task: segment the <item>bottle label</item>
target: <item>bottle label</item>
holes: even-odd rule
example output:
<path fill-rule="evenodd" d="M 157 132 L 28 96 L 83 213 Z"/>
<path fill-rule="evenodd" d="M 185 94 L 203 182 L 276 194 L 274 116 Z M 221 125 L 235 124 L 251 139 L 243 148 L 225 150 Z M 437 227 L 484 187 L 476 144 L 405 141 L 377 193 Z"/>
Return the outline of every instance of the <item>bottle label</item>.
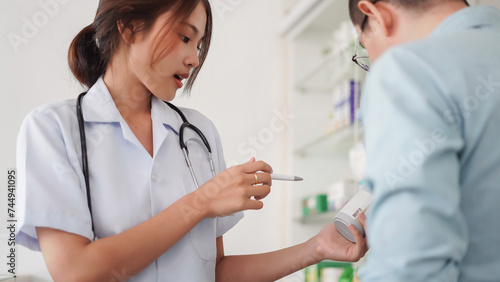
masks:
<path fill-rule="evenodd" d="M 371 193 L 366 190 L 362 189 L 339 211 L 353 217 L 354 220 L 358 215 L 358 214 L 362 212 L 366 212 L 372 201 L 372 197 Z"/>

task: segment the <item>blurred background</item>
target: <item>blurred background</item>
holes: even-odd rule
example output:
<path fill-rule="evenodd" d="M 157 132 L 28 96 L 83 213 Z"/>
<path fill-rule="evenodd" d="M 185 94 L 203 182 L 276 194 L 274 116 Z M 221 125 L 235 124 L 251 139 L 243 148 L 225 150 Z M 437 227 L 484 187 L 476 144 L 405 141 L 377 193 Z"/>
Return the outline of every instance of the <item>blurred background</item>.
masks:
<path fill-rule="evenodd" d="M 209 56 L 189 98 L 179 94 L 174 102 L 178 105 L 197 109 L 213 121 L 220 133 L 228 166 L 245 162 L 253 156 L 272 165 L 275 172 L 298 175 L 304 178 L 304 182 L 294 184 L 275 182 L 262 210 L 245 212 L 245 218 L 224 236 L 226 254 L 246 254 L 272 251 L 303 242 L 313 236 L 326 224 L 331 223 L 335 213 L 358 189 L 363 171 L 362 126 L 358 116 L 359 102 L 365 74 L 350 61 L 354 49 L 356 34 L 349 20 L 346 0 L 212 0 L 214 19 L 214 37 Z M 16 168 L 15 148 L 17 136 L 22 120 L 33 108 L 47 103 L 75 97 L 84 90 L 72 75 L 68 67 L 67 54 L 69 44 L 79 31 L 93 21 L 98 4 L 98 0 L 2 0 L 0 4 L 1 34 L 0 46 L 1 130 L 0 148 L 1 152 L 0 167 L 5 178 L 1 181 L 0 200 L 0 277 L 7 276 L 6 261 L 8 232 L 6 228 L 8 196 L 7 187 L 7 171 Z M 355 272 L 362 262 L 352 265 L 330 263 L 315 266 L 287 277 L 282 281 L 318 281 L 321 274 L 323 281 L 339 281 L 341 275 L 348 281 L 355 280 Z M 40 253 L 17 246 L 17 274 L 21 281 L 52 281 Z M 494 0 L 469 1 L 471 5 L 488 4 L 500 7 L 500 1 Z"/>

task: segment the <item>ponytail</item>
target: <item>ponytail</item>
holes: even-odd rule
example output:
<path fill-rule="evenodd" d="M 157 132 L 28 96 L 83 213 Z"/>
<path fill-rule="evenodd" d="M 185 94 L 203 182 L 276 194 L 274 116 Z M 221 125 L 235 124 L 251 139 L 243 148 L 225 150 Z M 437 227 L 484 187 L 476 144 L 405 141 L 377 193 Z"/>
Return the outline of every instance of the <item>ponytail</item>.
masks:
<path fill-rule="evenodd" d="M 68 57 L 69 66 L 73 74 L 81 84 L 86 86 L 89 88 L 93 86 L 101 75 L 104 74 L 106 66 L 102 61 L 100 52 L 96 40 L 96 33 L 94 25 L 90 24 L 81 31 L 73 40 L 69 48 Z"/>

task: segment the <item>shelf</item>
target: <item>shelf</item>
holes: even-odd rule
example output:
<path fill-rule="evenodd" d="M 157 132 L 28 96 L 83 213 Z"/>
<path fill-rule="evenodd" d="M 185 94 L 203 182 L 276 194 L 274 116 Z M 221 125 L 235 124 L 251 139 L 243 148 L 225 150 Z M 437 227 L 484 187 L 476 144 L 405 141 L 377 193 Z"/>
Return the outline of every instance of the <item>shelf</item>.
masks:
<path fill-rule="evenodd" d="M 295 86 L 296 90 L 305 94 L 309 92 L 320 92 L 330 94 L 336 86 L 343 81 L 353 78 L 354 76 L 353 62 L 351 60 L 352 54 L 351 50 L 353 45 L 347 43 L 338 51 L 328 56 L 299 79 L 297 84 Z"/>
<path fill-rule="evenodd" d="M 298 155 L 304 157 L 311 154 L 319 154 L 328 156 L 337 152 L 345 152 L 347 155 L 347 150 L 354 145 L 357 141 L 361 140 L 363 133 L 363 127 L 357 127 L 354 125 L 352 125 L 333 132 L 326 133 L 310 141 L 296 149 L 295 152 Z"/>
<path fill-rule="evenodd" d="M 329 6 L 334 0 L 302 0 L 295 4 L 294 6 L 285 18 L 279 29 L 279 34 L 283 36 L 287 35 L 290 37 L 294 37 L 312 24 L 312 23 L 318 16 L 318 14 L 325 10 L 325 7 Z"/>
<path fill-rule="evenodd" d="M 297 221 L 303 224 L 323 224 L 323 225 L 328 223 L 333 222 L 333 218 L 334 218 L 338 211 L 331 211 L 327 212 L 311 215 L 304 217 L 298 218 Z"/>
<path fill-rule="evenodd" d="M 332 222 L 337 212 L 333 211 L 303 217 L 299 212 L 304 197 L 324 192 L 332 182 L 351 177 L 352 173 L 350 165 L 349 151 L 358 141 L 362 140 L 362 128 L 357 122 L 333 132 L 327 132 L 327 128 L 333 128 L 335 107 L 334 92 L 337 87 L 346 87 L 349 80 L 353 79 L 360 82 L 362 87 L 363 75 L 352 61 L 354 39 L 347 35 L 345 22 L 350 23 L 347 0 L 299 0 L 284 17 L 279 30 L 285 43 L 284 48 L 287 59 L 285 63 L 286 98 L 289 111 L 294 113 L 296 117 L 288 134 L 287 147 L 287 154 L 290 158 L 290 169 L 307 178 L 307 185 L 287 192 L 287 231 L 287 243 L 291 245 L 302 242 L 317 234 L 319 228 Z"/>

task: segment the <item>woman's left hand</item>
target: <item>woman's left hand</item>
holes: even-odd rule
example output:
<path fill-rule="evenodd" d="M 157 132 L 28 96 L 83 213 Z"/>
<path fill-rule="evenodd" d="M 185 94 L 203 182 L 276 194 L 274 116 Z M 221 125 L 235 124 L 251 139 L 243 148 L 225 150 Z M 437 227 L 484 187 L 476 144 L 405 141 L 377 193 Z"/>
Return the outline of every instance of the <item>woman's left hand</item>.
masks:
<path fill-rule="evenodd" d="M 343 237 L 337 230 L 333 222 L 323 227 L 319 234 L 310 239 L 314 249 L 315 260 L 320 261 L 328 259 L 330 260 L 341 261 L 355 262 L 362 258 L 368 250 L 367 241 L 353 225 L 349 225 L 349 229 L 354 236 L 356 243 L 353 243 Z M 358 217 L 358 219 L 366 232 L 365 223 L 366 217 L 362 212 Z"/>

